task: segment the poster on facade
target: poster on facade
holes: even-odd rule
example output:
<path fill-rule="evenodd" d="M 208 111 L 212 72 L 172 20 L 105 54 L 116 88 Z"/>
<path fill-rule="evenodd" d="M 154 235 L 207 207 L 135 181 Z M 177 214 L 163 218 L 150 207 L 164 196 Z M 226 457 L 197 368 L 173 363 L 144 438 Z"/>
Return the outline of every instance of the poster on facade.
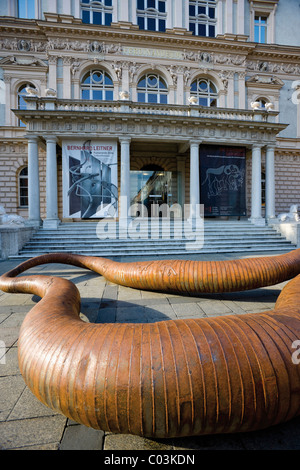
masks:
<path fill-rule="evenodd" d="M 99 141 L 91 140 L 87 141 L 71 140 L 65 140 L 62 145 L 63 165 L 63 212 L 65 218 L 79 218 L 86 219 L 116 217 L 118 206 L 118 180 L 117 157 L 117 143 L 114 141 Z"/>
<path fill-rule="evenodd" d="M 241 147 L 213 146 L 200 146 L 200 174 L 201 204 L 204 204 L 204 216 L 208 217 L 231 216 L 246 216 L 245 180 L 246 166 L 246 153 L 245 148 Z"/>

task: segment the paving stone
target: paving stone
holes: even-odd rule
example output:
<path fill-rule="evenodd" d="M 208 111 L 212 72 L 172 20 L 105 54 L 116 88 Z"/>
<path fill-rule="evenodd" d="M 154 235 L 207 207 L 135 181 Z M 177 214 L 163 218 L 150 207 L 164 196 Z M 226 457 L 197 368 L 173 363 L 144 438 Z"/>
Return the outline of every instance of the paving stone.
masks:
<path fill-rule="evenodd" d="M 66 422 L 66 418 L 60 415 L 57 416 L 34 418 L 13 421 L 1 422 L 0 425 L 0 448 L 8 450 L 18 448 L 24 448 L 32 445 L 39 449 L 45 445 L 48 445 L 52 443 L 59 443 L 62 437 Z"/>
<path fill-rule="evenodd" d="M 5 346 L 8 348 L 12 346 L 17 343 L 18 338 L 19 334 L 19 327 L 3 327 L 1 323 L 0 328 L 0 341 L 4 342 Z"/>
<path fill-rule="evenodd" d="M 11 312 L 10 311 L 6 313 L 2 310 L 4 309 L 1 309 L 0 318 L 0 326 L 11 314 Z"/>
<path fill-rule="evenodd" d="M 91 323 L 95 323 L 97 319 L 100 306 L 100 301 L 95 301 L 97 302 L 91 301 L 82 301 L 81 304 L 81 312 L 80 317 Z"/>
<path fill-rule="evenodd" d="M 242 308 L 245 312 L 263 312 L 265 309 L 266 311 L 266 305 L 262 302 L 251 301 L 247 302 L 241 301 L 236 301 L 237 305 Z M 271 307 L 267 306 L 268 309 Z"/>
<path fill-rule="evenodd" d="M 229 300 L 223 300 L 223 304 L 229 308 L 232 312 L 233 313 L 238 314 L 242 314 L 246 313 L 236 302 Z"/>
<path fill-rule="evenodd" d="M 127 322 L 142 323 L 147 322 L 147 314 L 146 316 L 145 311 L 144 307 L 139 306 L 137 307 L 131 307 L 123 308 L 125 307 L 117 308 L 116 311 L 116 322 Z"/>
<path fill-rule="evenodd" d="M 78 425 L 71 425 L 66 427 L 61 443 L 58 450 L 102 450 L 103 444 L 104 432 L 102 431 L 86 427 L 87 426 L 76 424 Z"/>
<path fill-rule="evenodd" d="M 22 419 L 49 416 L 60 415 L 57 413 L 39 401 L 32 393 L 28 387 L 25 387 L 23 391 L 7 419 L 8 421 Z"/>
<path fill-rule="evenodd" d="M 2 306 L 20 305 L 24 305 L 27 301 L 28 303 L 28 294 L 7 294 L 0 297 L 0 313 L 1 311 Z"/>
<path fill-rule="evenodd" d="M 104 441 L 104 445 L 103 449 L 106 450 L 154 450 L 160 451 L 167 450 L 173 450 L 173 441 L 168 439 L 164 440 L 153 440 L 132 435 L 118 434 L 109 434 L 105 436 Z"/>
<path fill-rule="evenodd" d="M 204 313 L 204 312 L 201 308 L 197 303 L 182 303 L 184 304 L 178 303 L 176 303 L 171 305 L 176 314 L 179 318 L 199 317 L 203 317 Z"/>
<path fill-rule="evenodd" d="M 20 328 L 28 312 L 26 310 L 30 310 L 30 306 L 29 308 L 25 309 L 25 311 L 26 312 L 15 312 L 10 315 L 9 316 L 8 318 L 1 323 L 1 327 L 16 327 Z"/>
<path fill-rule="evenodd" d="M 203 311 L 209 316 L 213 316 L 230 314 L 233 312 L 232 311 L 228 306 L 223 303 L 219 301 L 213 300 L 215 301 L 211 301 L 201 302 L 200 306 Z"/>
<path fill-rule="evenodd" d="M 150 313 L 150 317 L 152 315 L 161 317 L 162 320 L 173 319 L 177 319 L 176 314 L 171 305 L 162 303 L 164 304 L 156 303 L 158 304 L 151 304 L 151 308 L 152 312 Z"/>
<path fill-rule="evenodd" d="M 16 347 L 10 347 L 12 348 L 6 350 L 5 356 L 4 360 L 2 356 L 3 363 L 0 362 L 0 377 L 2 377 L 16 375 L 20 374 L 20 372 L 18 362 L 18 351 Z M 0 360 L 1 362 L 1 358 L 0 356 Z"/>
<path fill-rule="evenodd" d="M 25 387 L 24 381 L 20 374 L 15 376 L 8 376 L 0 377 L 0 421 L 5 421 L 8 417 L 11 411 L 17 402 L 23 391 Z"/>
<path fill-rule="evenodd" d="M 116 315 L 117 311 L 116 307 L 109 307 L 107 308 L 100 308 L 98 311 L 98 315 L 96 321 L 96 323 L 114 323 L 116 320 Z"/>

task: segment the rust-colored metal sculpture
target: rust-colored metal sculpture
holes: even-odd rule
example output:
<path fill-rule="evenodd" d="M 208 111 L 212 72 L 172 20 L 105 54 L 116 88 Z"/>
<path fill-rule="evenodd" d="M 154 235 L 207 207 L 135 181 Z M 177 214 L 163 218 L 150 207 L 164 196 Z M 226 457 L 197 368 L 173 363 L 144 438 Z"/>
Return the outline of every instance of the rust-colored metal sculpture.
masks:
<path fill-rule="evenodd" d="M 257 430 L 289 420 L 300 414 L 300 366 L 292 362 L 293 342 L 300 339 L 300 269 L 300 249 L 283 255 L 230 261 L 206 262 L 174 260 L 133 263 L 119 263 L 101 258 L 61 254 L 44 255 L 27 261 L 0 277 L 0 288 L 4 291 L 36 294 L 42 298 L 27 315 L 22 325 L 18 344 L 20 369 L 26 383 L 39 400 L 51 408 L 84 425 L 116 433 L 129 433 L 149 437 L 160 438 Z M 69 264 L 90 269 L 105 276 L 110 281 L 131 287 L 171 292 L 189 293 L 237 291 L 271 285 L 291 279 L 283 289 L 273 310 L 261 313 L 223 316 L 208 318 L 163 321 L 150 324 L 91 324 L 79 319 L 80 295 L 74 284 L 61 278 L 37 275 L 15 277 L 30 268 L 42 264 L 55 262 Z"/>

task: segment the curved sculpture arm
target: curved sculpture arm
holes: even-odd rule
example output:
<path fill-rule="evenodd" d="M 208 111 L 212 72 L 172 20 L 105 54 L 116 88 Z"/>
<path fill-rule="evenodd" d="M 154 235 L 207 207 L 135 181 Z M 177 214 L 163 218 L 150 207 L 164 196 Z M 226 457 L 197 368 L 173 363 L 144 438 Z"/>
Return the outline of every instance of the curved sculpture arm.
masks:
<path fill-rule="evenodd" d="M 299 249 L 287 254 L 275 257 L 221 262 L 161 261 L 134 263 L 118 263 L 102 258 L 60 254 L 45 255 L 26 261 L 0 278 L 0 288 L 7 292 L 24 292 L 38 294 L 42 299 L 27 315 L 21 327 L 18 344 L 20 369 L 26 383 L 39 400 L 51 408 L 78 422 L 97 429 L 119 433 L 130 433 L 155 438 L 249 431 L 264 428 L 290 419 L 300 414 L 300 368 L 292 360 L 292 343 L 300 338 L 300 272 Z M 272 284 L 293 278 L 282 291 L 273 310 L 256 314 L 232 315 L 209 318 L 164 321 L 150 324 L 90 324 L 80 319 L 80 298 L 78 290 L 70 281 L 49 276 L 36 275 L 15 277 L 31 267 L 50 262 L 64 263 L 87 268 L 104 275 L 107 279 L 132 287 L 183 292 L 222 292 L 249 289 Z"/>

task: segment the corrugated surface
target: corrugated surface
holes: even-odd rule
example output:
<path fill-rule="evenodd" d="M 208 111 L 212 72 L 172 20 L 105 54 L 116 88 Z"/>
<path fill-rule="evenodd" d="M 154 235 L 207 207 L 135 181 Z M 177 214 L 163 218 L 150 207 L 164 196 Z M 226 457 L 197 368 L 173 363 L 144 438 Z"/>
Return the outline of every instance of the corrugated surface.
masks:
<path fill-rule="evenodd" d="M 300 269 L 300 249 L 287 254 L 274 257 L 214 262 L 178 261 L 159 261 L 123 264 L 99 258 L 60 254 L 42 256 L 28 261 L 0 278 L 0 288 L 7 292 L 26 292 L 39 295 L 42 299 L 27 315 L 22 325 L 18 344 L 20 369 L 26 383 L 41 402 L 74 420 L 97 429 L 119 433 L 130 433 L 154 438 L 215 433 L 241 432 L 264 428 L 290 419 L 300 413 L 300 366 L 292 362 L 292 343 L 300 338 Z M 90 324 L 79 319 L 80 299 L 77 288 L 69 281 L 59 278 L 38 275 L 14 277 L 31 267 L 50 262 L 62 262 L 92 269 L 114 282 L 136 288 L 187 293 L 236 291 L 270 285 L 292 278 L 280 294 L 274 310 L 257 314 L 233 315 L 208 318 L 168 321 L 149 324 Z"/>

